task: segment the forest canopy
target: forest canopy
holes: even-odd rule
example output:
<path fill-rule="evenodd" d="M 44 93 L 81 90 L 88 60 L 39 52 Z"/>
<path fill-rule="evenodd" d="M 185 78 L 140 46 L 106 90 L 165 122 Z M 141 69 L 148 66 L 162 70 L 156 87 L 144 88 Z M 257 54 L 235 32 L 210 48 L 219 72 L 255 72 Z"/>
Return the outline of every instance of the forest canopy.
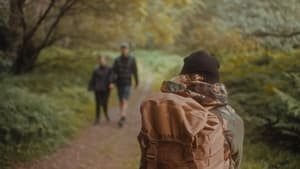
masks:
<path fill-rule="evenodd" d="M 299 23 L 300 7 L 298 0 L 293 0 L 288 3 L 281 1 L 264 1 L 224 0 L 220 1 L 178 0 L 173 1 L 167 0 L 155 0 L 151 1 L 145 0 L 122 1 L 118 0 L 92 0 L 88 1 L 80 0 L 13 0 L 9 1 L 1 0 L 0 4 L 1 12 L 1 33 L 6 44 L 0 45 L 5 47 L 14 65 L 14 72 L 18 74 L 32 70 L 41 50 L 57 43 L 66 47 L 87 46 L 94 46 L 98 44 L 112 48 L 122 41 L 130 42 L 134 47 L 146 47 L 150 48 L 157 47 L 163 48 L 173 46 L 182 50 L 189 50 L 198 46 L 221 50 L 240 50 L 240 41 L 247 41 L 249 48 L 256 48 L 258 43 L 267 48 L 278 48 L 288 50 L 299 48 L 299 35 L 300 27 Z"/>
<path fill-rule="evenodd" d="M 118 55 L 119 45 L 123 42 L 129 43 L 132 52 L 135 56 L 143 73 L 148 72 L 141 81 L 151 76 L 155 90 L 161 81 L 177 74 L 181 67 L 183 57 L 196 50 L 203 49 L 217 57 L 221 63 L 221 76 L 230 93 L 230 101 L 244 119 L 246 127 L 245 159 L 244 169 L 269 169 L 282 168 L 293 169 L 299 165 L 300 139 L 300 30 L 300 0 L 278 0 L 160 0 L 0 0 L 0 88 L 4 91 L 0 97 L 0 158 L 5 154 L 7 158 L 0 159 L 0 166 L 11 160 L 16 156 L 24 157 L 37 154 L 61 144 L 81 126 L 90 117 L 91 97 L 86 91 L 86 83 L 100 53 L 108 57 L 109 63 Z M 76 105 L 70 107 L 64 105 Z"/>

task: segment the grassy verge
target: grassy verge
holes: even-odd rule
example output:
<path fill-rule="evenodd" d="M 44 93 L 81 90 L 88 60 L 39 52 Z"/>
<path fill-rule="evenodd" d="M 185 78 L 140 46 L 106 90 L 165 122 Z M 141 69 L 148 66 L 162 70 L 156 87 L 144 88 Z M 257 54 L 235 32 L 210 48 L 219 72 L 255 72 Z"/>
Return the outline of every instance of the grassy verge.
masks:
<path fill-rule="evenodd" d="M 91 74 L 97 63 L 97 53 L 95 51 L 81 50 L 79 49 L 75 51 L 55 47 L 43 52 L 35 70 L 32 73 L 20 76 L 13 76 L 6 74 L 1 74 L 0 86 L 2 93 L 0 97 L 0 168 L 11 165 L 16 162 L 21 161 L 26 161 L 54 150 L 59 146 L 66 143 L 82 128 L 92 121 L 94 111 L 93 94 L 87 92 L 87 84 Z"/>

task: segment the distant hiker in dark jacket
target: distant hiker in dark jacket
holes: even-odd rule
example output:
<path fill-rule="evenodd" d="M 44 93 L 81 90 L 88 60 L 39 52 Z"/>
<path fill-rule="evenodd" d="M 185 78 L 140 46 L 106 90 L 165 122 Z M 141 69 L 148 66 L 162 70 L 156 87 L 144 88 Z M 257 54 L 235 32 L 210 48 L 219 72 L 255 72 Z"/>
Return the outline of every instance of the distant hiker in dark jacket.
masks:
<path fill-rule="evenodd" d="M 95 124 L 99 124 L 100 123 L 101 115 L 100 117 L 101 108 L 103 108 L 103 111 L 107 121 L 108 123 L 110 120 L 108 113 L 108 103 L 110 92 L 111 87 L 112 89 L 112 69 L 106 65 L 106 58 L 100 55 L 99 60 L 99 65 L 94 71 L 90 80 L 89 85 L 89 89 L 90 91 L 94 91 L 95 95 L 96 111 L 96 117 Z"/>
<path fill-rule="evenodd" d="M 126 118 L 127 110 L 128 106 L 128 102 L 131 90 L 132 82 L 132 76 L 134 77 L 135 81 L 135 87 L 137 87 L 139 83 L 138 76 L 138 71 L 136 62 L 135 58 L 130 55 L 129 52 L 129 45 L 125 43 L 121 45 L 121 56 L 118 57 L 115 61 L 113 66 L 113 70 L 115 78 L 115 83 L 118 90 L 118 94 L 120 103 L 120 109 L 121 117 L 118 124 L 120 128 L 124 125 Z"/>

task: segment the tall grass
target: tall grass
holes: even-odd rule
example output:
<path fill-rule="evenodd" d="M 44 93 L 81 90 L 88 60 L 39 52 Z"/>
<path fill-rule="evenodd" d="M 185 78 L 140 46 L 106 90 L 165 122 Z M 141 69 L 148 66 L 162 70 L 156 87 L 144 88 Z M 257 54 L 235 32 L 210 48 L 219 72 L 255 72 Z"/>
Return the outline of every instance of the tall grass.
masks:
<path fill-rule="evenodd" d="M 97 63 L 97 55 L 93 55 L 93 51 L 83 50 L 78 50 L 74 51 L 55 47 L 43 52 L 41 57 L 34 72 L 20 76 L 13 76 L 9 74 L 2 74 L 0 82 L 1 95 L 0 96 L 0 160 L 0 168 L 10 165 L 18 161 L 28 160 L 53 150 L 57 147 L 67 142 L 85 125 L 90 121 L 93 116 L 93 107 L 94 109 L 92 94 L 87 92 L 87 83 L 94 68 Z"/>

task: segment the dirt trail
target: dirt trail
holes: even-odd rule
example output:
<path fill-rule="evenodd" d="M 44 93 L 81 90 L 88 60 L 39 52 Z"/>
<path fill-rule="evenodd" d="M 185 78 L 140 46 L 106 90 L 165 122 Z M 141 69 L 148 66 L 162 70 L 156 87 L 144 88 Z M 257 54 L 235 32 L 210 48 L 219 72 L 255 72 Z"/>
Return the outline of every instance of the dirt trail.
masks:
<path fill-rule="evenodd" d="M 124 128 L 120 129 L 117 126 L 117 122 L 119 118 L 118 110 L 116 107 L 111 109 L 110 114 L 112 122 L 108 124 L 103 122 L 98 126 L 92 126 L 83 131 L 75 140 L 68 145 L 50 155 L 26 164 L 21 164 L 14 169 L 133 169 L 138 168 L 139 154 L 139 147 L 136 139 L 140 126 L 139 106 L 141 101 L 150 91 L 150 84 L 146 83 L 145 85 L 141 85 L 140 89 L 133 92 L 131 98 L 127 124 Z"/>

